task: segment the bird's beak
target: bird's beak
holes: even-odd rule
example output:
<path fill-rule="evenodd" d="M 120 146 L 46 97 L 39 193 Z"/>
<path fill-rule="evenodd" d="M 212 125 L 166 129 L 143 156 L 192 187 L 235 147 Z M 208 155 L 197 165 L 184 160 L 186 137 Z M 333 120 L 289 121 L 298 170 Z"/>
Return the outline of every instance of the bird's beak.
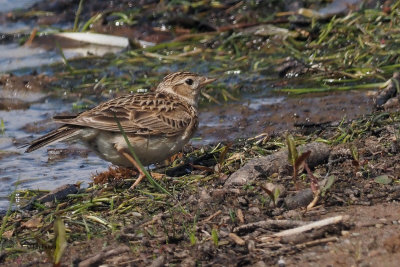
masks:
<path fill-rule="evenodd" d="M 217 78 L 209 78 L 205 77 L 204 79 L 200 84 L 200 86 L 204 86 L 213 82 L 217 80 Z"/>

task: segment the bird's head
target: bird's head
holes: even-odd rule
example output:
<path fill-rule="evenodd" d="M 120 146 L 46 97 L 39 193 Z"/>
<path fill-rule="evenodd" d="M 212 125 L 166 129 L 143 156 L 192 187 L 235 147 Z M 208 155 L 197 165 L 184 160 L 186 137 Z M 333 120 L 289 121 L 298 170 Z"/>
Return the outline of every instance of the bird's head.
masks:
<path fill-rule="evenodd" d="M 168 75 L 164 77 L 163 81 L 156 87 L 156 92 L 160 92 L 174 95 L 178 97 L 192 105 L 192 106 L 197 107 L 198 99 L 201 88 L 217 79 L 212 78 L 208 78 L 194 73 L 186 72 L 176 72 Z"/>

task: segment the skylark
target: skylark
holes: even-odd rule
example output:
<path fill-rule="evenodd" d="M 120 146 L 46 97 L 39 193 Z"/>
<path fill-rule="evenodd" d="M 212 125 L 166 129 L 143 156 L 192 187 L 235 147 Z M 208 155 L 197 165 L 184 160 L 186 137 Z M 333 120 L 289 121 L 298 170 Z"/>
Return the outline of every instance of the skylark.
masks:
<path fill-rule="evenodd" d="M 139 171 L 140 175 L 131 188 L 135 187 L 145 176 L 138 164 L 130 154 L 126 143 L 120 131 L 115 118 L 120 122 L 136 154 L 143 165 L 147 165 L 160 162 L 180 151 L 193 135 L 198 125 L 198 110 L 197 106 L 200 90 L 204 86 L 216 80 L 188 72 L 176 72 L 166 76 L 153 92 L 144 93 L 121 96 L 103 103 L 76 116 L 57 116 L 53 118 L 56 122 L 63 123 L 61 127 L 31 142 L 26 152 L 30 152 L 47 145 L 63 140 L 80 140 L 105 160 L 119 166 L 130 167 L 134 166 Z"/>

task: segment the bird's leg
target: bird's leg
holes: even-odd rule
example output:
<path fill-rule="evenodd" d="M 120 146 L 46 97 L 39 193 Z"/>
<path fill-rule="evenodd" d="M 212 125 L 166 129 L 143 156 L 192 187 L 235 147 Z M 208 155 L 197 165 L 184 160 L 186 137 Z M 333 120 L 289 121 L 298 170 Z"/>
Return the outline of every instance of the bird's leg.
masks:
<path fill-rule="evenodd" d="M 121 149 L 117 147 L 117 151 L 122 155 L 129 161 L 130 161 L 139 172 L 139 176 L 132 186 L 131 185 L 130 190 L 133 190 L 143 179 L 146 175 L 145 174 L 142 170 L 139 165 L 136 161 L 131 155 L 131 154 L 127 152 L 123 149 Z"/>

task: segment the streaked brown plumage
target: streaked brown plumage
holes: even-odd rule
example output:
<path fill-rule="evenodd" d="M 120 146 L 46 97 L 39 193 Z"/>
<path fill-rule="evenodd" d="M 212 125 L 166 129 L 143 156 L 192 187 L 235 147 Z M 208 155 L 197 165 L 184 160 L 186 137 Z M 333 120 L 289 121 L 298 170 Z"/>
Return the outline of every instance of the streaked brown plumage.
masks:
<path fill-rule="evenodd" d="M 81 140 L 102 158 L 116 165 L 128 167 L 137 166 L 137 164 L 128 153 L 127 145 L 114 118 L 114 114 L 120 122 L 141 162 L 145 165 L 159 162 L 178 152 L 191 138 L 198 125 L 197 108 L 198 97 L 201 87 L 216 80 L 188 72 L 178 72 L 167 75 L 159 85 L 154 92 L 121 96 L 103 103 L 92 109 L 75 116 L 61 117 L 63 116 L 54 117 L 54 121 L 65 124 L 64 125 L 40 138 L 31 142 L 26 152 L 31 152 L 46 145 L 67 139 Z M 133 186 L 135 186 L 144 175 L 142 172 L 140 177 Z"/>

